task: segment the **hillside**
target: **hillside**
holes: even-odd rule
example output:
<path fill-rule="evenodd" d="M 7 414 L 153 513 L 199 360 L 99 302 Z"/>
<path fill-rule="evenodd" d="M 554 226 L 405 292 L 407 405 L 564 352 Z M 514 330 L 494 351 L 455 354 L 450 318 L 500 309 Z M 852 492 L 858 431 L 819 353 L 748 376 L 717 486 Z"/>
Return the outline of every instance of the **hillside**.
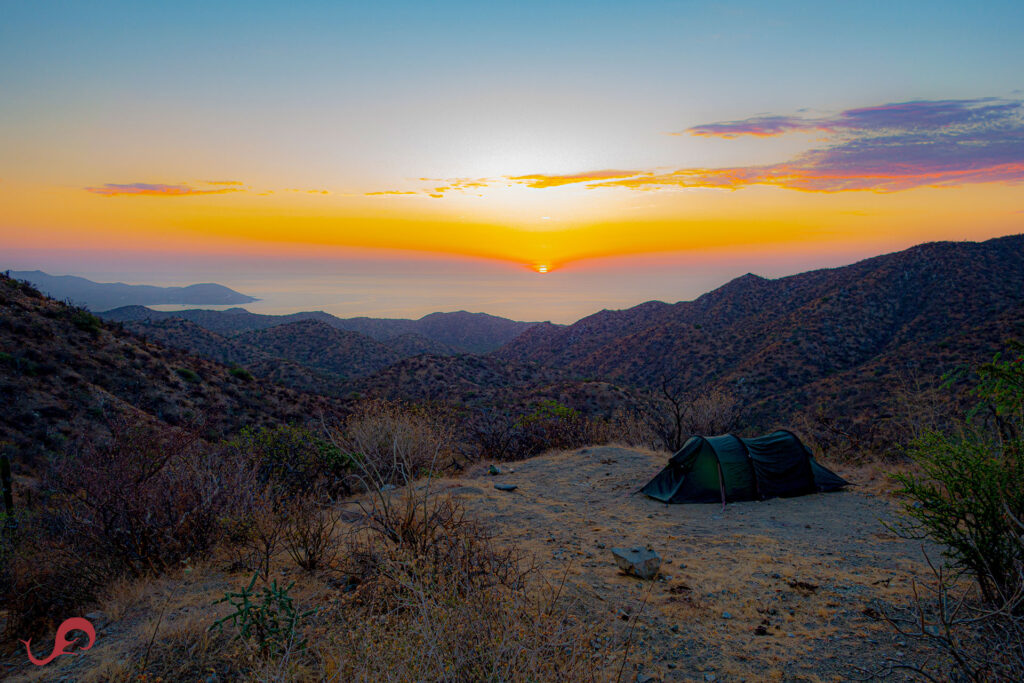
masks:
<path fill-rule="evenodd" d="M 174 318 L 184 319 L 224 336 L 232 336 L 240 333 L 266 329 L 280 325 L 310 320 L 320 321 L 335 329 L 362 334 L 382 342 L 404 337 L 400 348 L 409 348 L 412 343 L 419 353 L 485 353 L 496 349 L 533 327 L 537 323 L 519 322 L 482 313 L 470 313 L 463 311 L 448 313 L 433 313 L 417 320 L 373 318 L 361 317 L 344 319 L 319 311 L 279 315 L 255 314 L 239 307 L 221 311 L 194 309 L 170 312 L 156 311 L 140 306 L 127 306 L 100 313 L 104 319 L 120 322 L 156 321 Z M 407 335 L 415 335 L 433 343 L 429 345 Z"/>
<path fill-rule="evenodd" d="M 922 374 L 933 380 L 962 363 L 976 363 L 991 357 L 1005 337 L 1024 334 L 1024 236 L 1012 236 L 979 243 L 931 243 L 835 269 L 818 270 L 770 281 L 749 273 L 693 301 L 674 304 L 651 302 L 623 311 L 602 311 L 564 328 L 537 328 L 493 353 L 498 360 L 534 362 L 581 376 L 597 377 L 620 384 L 656 389 L 666 380 L 686 391 L 719 384 L 742 396 L 754 425 L 786 420 L 793 411 L 823 404 L 836 413 L 869 410 L 881 415 L 887 393 L 909 374 Z"/>
<path fill-rule="evenodd" d="M 129 285 L 122 283 L 100 283 L 76 276 L 54 276 L 41 271 L 13 271 L 9 273 L 11 277 L 29 282 L 42 292 L 58 300 L 67 300 L 95 311 L 130 305 L 182 304 L 187 305 L 228 305 L 254 302 L 256 299 L 215 283 L 196 284 L 182 287 L 162 287 L 147 285 Z"/>
<path fill-rule="evenodd" d="M 306 421 L 338 410 L 341 404 L 324 397 L 290 390 L 264 380 L 235 376 L 225 365 L 149 342 L 113 325 L 105 324 L 87 312 L 43 296 L 31 287 L 0 275 L 0 393 L 4 404 L 0 414 L 0 442 L 9 442 L 17 454 L 38 458 L 80 439 L 92 439 L 105 432 L 107 418 L 130 414 L 171 425 L 198 424 L 206 436 L 219 439 L 248 425 L 254 426 Z"/>

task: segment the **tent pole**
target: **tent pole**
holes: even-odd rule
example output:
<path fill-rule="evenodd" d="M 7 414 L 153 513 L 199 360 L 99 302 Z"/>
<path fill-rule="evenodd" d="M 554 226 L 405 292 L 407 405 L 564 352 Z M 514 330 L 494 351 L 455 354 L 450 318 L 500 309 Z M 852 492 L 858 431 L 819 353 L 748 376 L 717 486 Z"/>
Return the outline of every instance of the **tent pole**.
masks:
<path fill-rule="evenodd" d="M 726 506 L 726 496 L 724 482 L 724 474 L 720 462 L 718 462 L 718 470 L 720 482 L 720 491 L 722 503 L 722 512 L 724 513 Z"/>

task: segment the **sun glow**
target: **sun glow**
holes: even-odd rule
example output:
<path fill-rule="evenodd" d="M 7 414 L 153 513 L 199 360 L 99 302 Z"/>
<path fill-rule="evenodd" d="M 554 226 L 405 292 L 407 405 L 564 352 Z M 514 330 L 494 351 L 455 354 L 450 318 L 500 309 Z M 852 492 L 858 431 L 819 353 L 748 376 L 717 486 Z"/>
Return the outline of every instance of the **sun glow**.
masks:
<path fill-rule="evenodd" d="M 549 270 L 549 266 L 546 264 L 539 264 L 534 267 L 536 271 L 541 274 L 546 274 Z"/>

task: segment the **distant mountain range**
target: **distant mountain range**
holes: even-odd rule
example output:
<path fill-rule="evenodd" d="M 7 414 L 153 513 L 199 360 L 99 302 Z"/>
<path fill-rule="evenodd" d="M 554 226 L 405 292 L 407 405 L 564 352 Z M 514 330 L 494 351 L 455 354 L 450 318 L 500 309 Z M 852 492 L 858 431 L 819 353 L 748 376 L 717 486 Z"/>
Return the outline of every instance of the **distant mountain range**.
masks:
<path fill-rule="evenodd" d="M 590 416 L 609 416 L 616 410 L 648 406 L 664 384 L 692 394 L 720 387 L 736 395 L 744 406 L 744 431 L 809 424 L 816 415 L 842 421 L 841 431 L 881 433 L 893 425 L 907 386 L 936 387 L 944 372 L 988 361 L 1008 337 L 1024 338 L 1024 235 L 980 242 L 930 243 L 845 266 L 771 280 L 748 274 L 690 302 L 649 302 L 626 310 L 598 312 L 568 326 L 517 322 L 483 314 L 439 313 L 416 320 L 342 319 L 320 312 L 265 317 L 241 309 L 164 312 L 128 306 L 101 314 L 109 322 L 93 324 L 88 314 L 39 295 L 17 281 L 0 277 L 0 394 L 18 398 L 0 417 L 0 440 L 43 452 L 89 430 L 105 412 L 135 410 L 173 424 L 201 417 L 212 434 L 224 434 L 242 425 L 308 419 L 324 412 L 344 410 L 353 398 L 379 397 L 450 404 L 465 416 L 501 411 L 522 416 L 541 400 L 553 399 Z M 894 441 L 891 429 L 873 442 L 873 449 L 889 449 Z M 253 379 L 231 365 L 245 366 Z"/>
<path fill-rule="evenodd" d="M 132 329 L 140 331 L 146 329 L 134 323 L 149 323 L 174 319 L 187 320 L 206 330 L 228 337 L 304 321 L 316 321 L 336 330 L 357 333 L 386 344 L 404 357 L 424 353 L 448 354 L 459 353 L 485 353 L 496 349 L 514 339 L 538 323 L 515 321 L 482 313 L 457 312 L 429 314 L 417 320 L 358 317 L 345 319 L 320 311 L 278 315 L 254 314 L 240 307 L 221 311 L 198 309 L 169 312 L 156 311 L 140 306 L 127 306 L 100 313 L 104 319 L 126 323 Z"/>
<path fill-rule="evenodd" d="M 181 287 L 163 287 L 147 285 L 131 285 L 120 283 L 99 283 L 76 276 L 55 276 L 36 270 L 32 271 L 10 271 L 10 276 L 16 279 L 27 281 L 44 293 L 58 300 L 66 300 L 94 311 L 101 311 L 128 305 L 157 305 L 168 304 L 191 305 L 231 305 L 255 302 L 255 298 L 245 295 L 221 285 L 212 283 L 198 284 Z"/>

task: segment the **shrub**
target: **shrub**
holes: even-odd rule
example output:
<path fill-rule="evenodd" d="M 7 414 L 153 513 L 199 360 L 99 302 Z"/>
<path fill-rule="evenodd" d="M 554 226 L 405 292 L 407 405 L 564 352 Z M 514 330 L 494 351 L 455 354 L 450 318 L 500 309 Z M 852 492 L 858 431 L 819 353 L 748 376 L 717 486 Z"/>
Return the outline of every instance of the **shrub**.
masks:
<path fill-rule="evenodd" d="M 382 485 L 408 482 L 423 474 L 430 473 L 451 459 L 453 447 L 453 425 L 446 417 L 429 410 L 381 400 L 363 402 L 346 421 L 335 439 L 357 472 L 356 478 L 368 490 L 379 489 Z"/>
<path fill-rule="evenodd" d="M 660 393 L 650 397 L 647 408 L 648 419 L 663 448 L 671 452 L 677 452 L 689 437 L 695 435 L 707 436 L 727 433 L 739 426 L 741 415 L 741 404 L 734 395 L 722 389 L 714 388 L 702 393 L 684 391 L 677 381 L 670 379 L 663 379 Z"/>
<path fill-rule="evenodd" d="M 205 450 L 194 432 L 120 419 L 110 424 L 111 440 L 106 444 L 88 443 L 53 463 L 43 480 L 48 493 L 48 513 L 63 530 L 63 539 L 71 548 L 80 549 L 83 563 L 97 557 L 110 565 L 110 571 L 138 576 L 156 573 L 209 549 L 219 537 L 220 517 L 237 512 L 240 492 L 251 488 L 254 475 L 244 460 L 226 459 Z"/>
<path fill-rule="evenodd" d="M 614 424 L 606 420 L 586 417 L 574 409 L 553 400 L 543 400 L 533 406 L 531 410 L 516 416 L 510 412 L 495 409 L 484 411 L 473 420 L 472 437 L 479 446 L 480 455 L 501 460 L 510 460 L 530 457 L 554 449 L 571 449 L 586 445 L 601 444 L 619 438 Z"/>
<path fill-rule="evenodd" d="M 339 509 L 332 506 L 329 499 L 314 488 L 311 493 L 294 498 L 287 506 L 287 524 L 284 536 L 284 545 L 289 555 L 297 565 L 309 572 L 328 566 L 336 556 L 337 546 L 335 535 L 340 519 Z"/>
<path fill-rule="evenodd" d="M 233 438 L 222 443 L 223 450 L 238 457 L 251 458 L 258 469 L 261 482 L 279 484 L 282 488 L 281 494 L 288 496 L 307 491 L 314 484 L 333 496 L 348 491 L 346 479 L 355 467 L 352 458 L 330 440 L 326 439 L 304 427 L 296 425 L 279 425 L 274 427 L 244 428 Z"/>
<path fill-rule="evenodd" d="M 246 369 L 237 365 L 229 370 L 230 375 L 245 382 L 250 382 L 254 380 L 253 375 Z"/>
<path fill-rule="evenodd" d="M 186 368 L 177 368 L 175 371 L 183 380 L 189 383 L 198 383 L 201 381 L 201 377 L 197 373 L 190 369 Z"/>
<path fill-rule="evenodd" d="M 599 620 L 588 619 L 561 595 L 561 590 L 545 584 L 513 546 L 500 551 L 493 546 L 491 535 L 449 497 L 434 497 L 426 487 L 399 492 L 384 491 L 376 500 L 392 499 L 390 507 L 371 509 L 369 528 L 351 541 L 344 585 L 349 587 L 335 613 L 326 615 L 328 623 L 340 625 L 333 640 L 318 649 L 326 678 L 346 680 L 596 680 L 598 666 L 588 646 L 595 632 L 605 625 Z"/>
<path fill-rule="evenodd" d="M 85 309 L 77 307 L 69 307 L 69 313 L 70 319 L 73 325 L 80 330 L 88 332 L 94 336 L 99 334 L 102 326 L 100 319 Z"/>
<path fill-rule="evenodd" d="M 947 548 L 947 557 L 974 577 L 985 600 L 990 602 L 1003 601 L 1024 590 L 1021 573 L 1022 551 L 1018 521 L 1024 519 L 1024 441 L 1021 430 L 1024 425 L 1024 358 L 1024 353 L 1008 360 L 999 358 L 979 369 L 979 381 L 974 392 L 979 401 L 966 421 L 945 431 L 928 430 L 909 445 L 908 452 L 921 471 L 894 477 L 903 487 L 897 492 L 905 498 L 904 512 L 911 521 L 900 530 L 907 535 L 928 537 Z M 1017 352 L 1024 351 L 1024 347 L 1015 345 Z"/>

